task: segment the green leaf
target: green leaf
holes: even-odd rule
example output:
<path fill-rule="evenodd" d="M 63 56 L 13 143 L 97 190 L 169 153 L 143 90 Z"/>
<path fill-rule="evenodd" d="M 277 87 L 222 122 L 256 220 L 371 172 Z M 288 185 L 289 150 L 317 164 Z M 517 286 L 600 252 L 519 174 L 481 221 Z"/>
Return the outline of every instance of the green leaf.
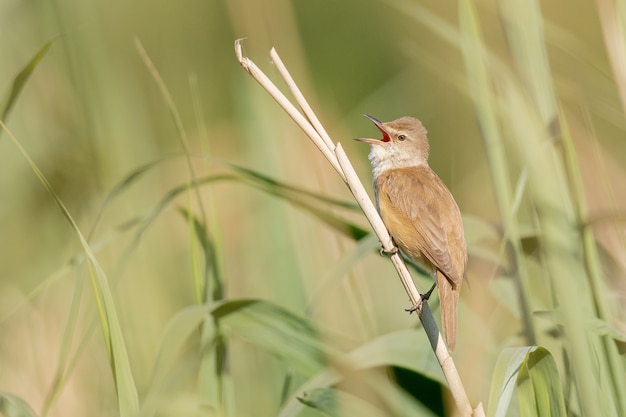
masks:
<path fill-rule="evenodd" d="M 321 412 L 326 415 L 331 417 L 348 416 L 382 417 L 388 414 L 367 402 L 353 395 L 338 390 L 325 388 L 318 388 L 304 393 L 297 399 L 302 403 Z"/>
<path fill-rule="evenodd" d="M 295 205 L 307 211 L 338 231 L 356 240 L 359 240 L 367 235 L 368 231 L 331 213 L 328 209 L 329 206 L 347 209 L 354 211 L 360 211 L 359 206 L 355 202 L 336 199 L 332 198 L 295 187 L 275 180 L 260 173 L 231 163 L 225 163 L 231 168 L 241 175 L 242 180 L 247 180 L 249 185 L 286 200 Z"/>
<path fill-rule="evenodd" d="M 150 382 L 141 409 L 141 416 L 146 417 L 154 416 L 158 409 L 159 405 L 167 394 L 165 386 L 173 371 L 174 365 L 180 357 L 188 357 L 194 355 L 182 355 L 184 348 L 191 337 L 199 334 L 199 329 L 203 328 L 206 337 L 210 339 L 213 335 L 209 326 L 202 325 L 213 320 L 208 320 L 211 309 L 216 306 L 206 304 L 188 306 L 174 315 L 165 328 L 158 344 L 158 351 Z M 197 364 L 192 369 L 198 370 Z"/>
<path fill-rule="evenodd" d="M 131 371 L 128 355 L 110 286 L 106 275 L 91 247 L 67 208 L 44 175 L 13 134 L 7 130 L 9 138 L 18 149 L 43 186 L 60 209 L 62 214 L 70 224 L 85 254 L 87 261 L 98 310 L 100 317 L 100 322 L 107 346 L 116 388 L 120 416 L 125 417 L 137 416 L 139 409 L 139 403 L 137 391 Z"/>
<path fill-rule="evenodd" d="M 424 332 L 410 329 L 386 334 L 374 339 L 345 355 L 333 356 L 333 362 L 341 364 L 345 369 L 362 370 L 376 367 L 395 366 L 404 368 L 419 373 L 444 385 L 445 381 L 441 370 L 432 353 L 430 345 Z M 310 379 L 300 386 L 283 407 L 279 415 L 281 417 L 297 416 L 303 407 L 301 399 L 304 393 L 317 389 L 328 388 L 342 380 L 342 376 L 333 368 L 326 368 L 314 375 Z"/>
<path fill-rule="evenodd" d="M 226 166 L 235 172 L 223 173 L 199 178 L 195 182 L 183 184 L 169 190 L 163 197 L 144 218 L 138 234 L 140 236 L 160 213 L 178 196 L 192 187 L 198 187 L 224 181 L 235 181 L 256 188 L 269 194 L 283 199 L 310 213 L 334 229 L 355 240 L 359 240 L 370 234 L 367 230 L 332 213 L 328 210 L 328 206 L 352 210 L 359 210 L 356 204 L 348 201 L 330 198 L 323 195 L 304 190 L 272 179 L 260 173 L 222 160 L 211 158 L 211 160 Z M 98 221 L 102 216 L 105 208 L 119 195 L 151 170 L 174 156 L 168 156 L 146 164 L 133 171 L 118 183 L 108 195 L 97 217 Z"/>
<path fill-rule="evenodd" d="M 589 317 L 588 323 L 589 329 L 599 335 L 606 336 L 610 337 L 616 341 L 622 342 L 626 342 L 626 335 L 612 324 L 606 321 L 596 317 Z"/>
<path fill-rule="evenodd" d="M 193 233 L 200 245 L 204 256 L 204 271 L 202 271 L 203 276 L 200 276 L 201 272 L 194 273 L 195 279 L 196 294 L 198 302 L 203 303 L 209 301 L 217 301 L 223 299 L 223 280 L 217 267 L 216 251 L 215 246 L 209 235 L 207 226 L 200 218 L 184 207 L 178 207 L 178 211 L 187 219 L 191 221 L 192 225 Z"/>
<path fill-rule="evenodd" d="M 41 60 L 46 54 L 52 43 L 52 40 L 43 45 L 41 49 L 33 56 L 26 66 L 22 68 L 20 72 L 15 77 L 11 86 L 0 103 L 0 119 L 5 123 L 11 111 L 24 86 L 32 73 Z"/>
<path fill-rule="evenodd" d="M 513 393 L 517 390 L 517 401 L 520 416 L 540 416 L 553 417 L 566 416 L 564 397 L 560 380 L 555 361 L 547 349 L 536 346 L 529 347 L 504 349 L 497 360 L 492 379 L 487 416 L 492 417 L 504 417 L 510 415 L 509 408 L 513 398 Z M 510 411 L 515 414 L 514 410 Z"/>
<path fill-rule="evenodd" d="M 619 342 L 626 342 L 626 335 L 610 323 L 597 317 L 590 316 L 585 318 L 584 329 L 589 332 L 592 332 L 600 336 L 606 336 Z M 550 321 L 555 324 L 561 326 L 563 325 L 563 321 L 557 311 L 550 311 L 538 310 L 533 313 L 535 316 L 543 318 Z"/>
<path fill-rule="evenodd" d="M 286 363 L 305 375 L 309 375 L 325 365 L 325 348 L 311 322 L 269 301 L 249 299 L 223 302 L 211 312 L 213 316 L 223 327 L 224 332 L 230 336 L 237 336 L 284 359 Z"/>
<path fill-rule="evenodd" d="M 22 399 L 15 395 L 5 391 L 0 391 L 0 415 L 4 417 L 37 417 L 37 415 L 33 409 Z"/>
<path fill-rule="evenodd" d="M 518 395 L 518 403 L 521 416 L 536 416 L 555 417 L 566 416 L 564 397 L 556 364 L 553 358 L 546 348 L 539 347 L 535 347 L 526 355 L 523 362 L 517 377 Z"/>
<path fill-rule="evenodd" d="M 208 318 L 211 309 L 211 305 L 191 305 L 178 312 L 168 323 L 161 337 L 158 345 L 159 349 L 153 373 L 152 380 L 156 380 L 163 377 L 189 338 L 196 333 L 203 323 Z"/>
<path fill-rule="evenodd" d="M 432 354 L 432 350 L 424 330 L 408 329 L 382 335 L 372 340 L 348 354 L 346 359 L 349 363 L 354 364 L 360 369 L 384 366 L 395 366 L 404 368 L 420 374 L 445 386 L 446 382 L 440 367 Z"/>

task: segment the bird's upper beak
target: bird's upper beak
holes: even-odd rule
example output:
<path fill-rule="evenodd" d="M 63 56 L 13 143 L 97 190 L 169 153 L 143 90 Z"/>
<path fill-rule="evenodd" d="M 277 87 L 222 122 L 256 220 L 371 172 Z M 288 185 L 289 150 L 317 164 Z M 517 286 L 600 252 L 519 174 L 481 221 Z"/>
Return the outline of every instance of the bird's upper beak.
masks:
<path fill-rule="evenodd" d="M 355 138 L 355 140 L 371 144 L 376 144 L 378 145 L 382 143 L 387 143 L 391 141 L 391 138 L 388 132 L 384 129 L 383 124 L 381 121 L 369 115 L 365 114 L 364 117 L 365 117 L 372 121 L 381 132 L 383 134 L 383 138 L 381 140 L 369 138 Z"/>

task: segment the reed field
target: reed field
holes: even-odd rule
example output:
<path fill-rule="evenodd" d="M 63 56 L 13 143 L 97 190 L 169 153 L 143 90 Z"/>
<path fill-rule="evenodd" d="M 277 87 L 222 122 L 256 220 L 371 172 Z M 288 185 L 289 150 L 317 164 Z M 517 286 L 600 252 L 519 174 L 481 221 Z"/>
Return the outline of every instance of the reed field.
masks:
<path fill-rule="evenodd" d="M 268 53 L 274 46 L 335 143 L 340 142 L 370 193 L 372 176 L 366 146 L 351 139 L 381 135 L 362 113 L 387 121 L 406 115 L 418 117 L 429 131 L 431 166 L 452 191 L 463 215 L 470 262 L 459 308 L 459 338 L 452 356 L 472 408 L 481 404 L 487 416 L 626 416 L 626 6 L 613 0 L 501 0 L 189 1 L 78 1 L 25 2 L 0 0 L 0 376 L 0 417 L 102 416 L 143 417 L 190 416 L 460 416 L 419 318 L 404 311 L 411 306 L 388 256 L 379 256 L 380 244 L 345 184 L 297 125 L 239 65 L 233 45 L 241 37 L 244 52 L 284 91 L 288 91 Z M 433 280 L 419 268 L 411 269 L 417 288 L 426 292 Z M 434 316 L 440 318 L 437 292 L 428 301 Z"/>

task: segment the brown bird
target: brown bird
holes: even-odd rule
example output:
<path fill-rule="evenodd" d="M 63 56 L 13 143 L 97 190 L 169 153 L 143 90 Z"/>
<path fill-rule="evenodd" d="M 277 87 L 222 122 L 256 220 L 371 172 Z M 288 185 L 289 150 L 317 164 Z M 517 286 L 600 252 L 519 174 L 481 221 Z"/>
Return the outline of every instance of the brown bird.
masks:
<path fill-rule="evenodd" d="M 436 275 L 436 283 L 439 289 L 440 304 L 444 334 L 450 350 L 454 350 L 456 344 L 458 299 L 467 261 L 467 254 L 461 213 L 450 191 L 428 164 L 429 146 L 426 130 L 420 121 L 411 117 L 402 117 L 393 121 L 384 123 L 366 114 L 383 134 L 382 140 L 363 138 L 354 139 L 371 145 L 369 156 L 373 170 L 375 196 L 379 212 L 390 234 L 403 253 Z"/>

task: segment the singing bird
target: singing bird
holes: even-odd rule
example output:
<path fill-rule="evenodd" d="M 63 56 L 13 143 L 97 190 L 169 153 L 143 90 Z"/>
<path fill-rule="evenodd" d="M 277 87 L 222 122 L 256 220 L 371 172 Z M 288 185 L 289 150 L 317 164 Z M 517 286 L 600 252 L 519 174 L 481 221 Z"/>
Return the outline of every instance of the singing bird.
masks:
<path fill-rule="evenodd" d="M 411 117 L 402 117 L 393 121 L 384 123 L 369 115 L 364 115 L 373 122 L 383 135 L 382 139 L 359 138 L 354 139 L 371 145 L 369 156 L 373 171 L 375 196 L 378 209 L 382 219 L 394 241 L 403 253 L 413 260 L 421 264 L 435 276 L 439 294 L 443 329 L 449 350 L 454 350 L 456 344 L 457 326 L 457 306 L 467 260 L 467 254 L 461 213 L 450 191 L 428 164 L 429 146 L 426 129 L 419 120 Z"/>

